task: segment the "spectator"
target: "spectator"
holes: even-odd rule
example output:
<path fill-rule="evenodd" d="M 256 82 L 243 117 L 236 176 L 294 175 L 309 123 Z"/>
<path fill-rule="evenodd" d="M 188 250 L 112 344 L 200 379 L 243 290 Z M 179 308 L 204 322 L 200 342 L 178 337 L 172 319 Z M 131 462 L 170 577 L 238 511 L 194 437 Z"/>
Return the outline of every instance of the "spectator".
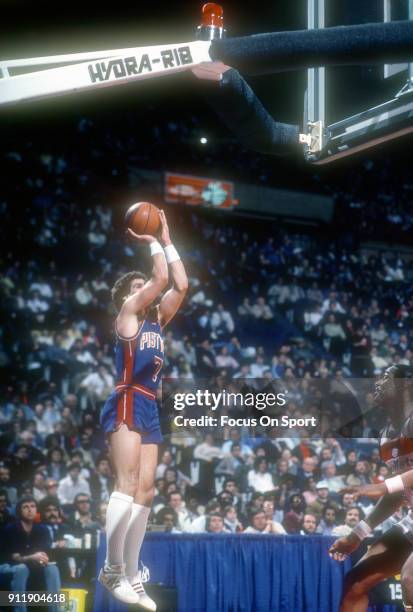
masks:
<path fill-rule="evenodd" d="M 360 508 L 356 506 L 348 508 L 345 514 L 344 524 L 335 526 L 331 535 L 338 537 L 344 537 L 350 534 L 356 525 L 364 518 L 364 514 Z"/>
<path fill-rule="evenodd" d="M 332 535 L 333 531 L 337 524 L 336 521 L 336 509 L 331 506 L 327 506 L 323 508 L 322 515 L 318 528 L 317 527 L 317 532 L 323 535 L 328 535 L 328 536 Z"/>
<path fill-rule="evenodd" d="M 260 319 L 264 321 L 269 321 L 275 317 L 272 311 L 270 306 L 266 302 L 265 297 L 259 297 L 256 301 L 256 303 L 252 306 L 251 311 L 252 316 L 256 319 Z"/>
<path fill-rule="evenodd" d="M 84 280 L 80 287 L 75 290 L 75 298 L 79 306 L 85 307 L 91 303 L 93 298 L 93 295 L 90 289 L 89 283 Z"/>
<path fill-rule="evenodd" d="M 269 365 L 265 364 L 264 357 L 261 355 L 257 355 L 255 361 L 256 362 L 251 363 L 250 368 L 250 374 L 252 378 L 263 378 L 265 373 L 270 371 Z"/>
<path fill-rule="evenodd" d="M 307 512 L 304 516 L 302 525 L 302 529 L 300 530 L 300 534 L 303 535 L 314 535 L 317 531 L 318 523 L 316 515 L 308 513 Z"/>
<path fill-rule="evenodd" d="M 34 406 L 34 414 L 33 419 L 36 425 L 36 430 L 39 435 L 44 439 L 48 434 L 52 433 L 53 429 L 52 426 L 52 422 L 50 418 L 50 412 L 46 413 L 46 409 L 44 404 L 40 402 Z"/>
<path fill-rule="evenodd" d="M 59 548 L 67 546 L 66 544 L 64 536 L 72 534 L 72 528 L 64 519 L 63 514 L 58 500 L 56 497 L 48 496 L 42 499 L 38 506 L 41 520 L 42 523 L 45 524 L 49 531 L 52 543 L 52 548 Z"/>
<path fill-rule="evenodd" d="M 307 513 L 311 513 L 316 515 L 320 519 L 323 513 L 324 508 L 328 506 L 337 509 L 338 507 L 336 503 L 332 500 L 331 500 L 327 481 L 321 481 L 316 484 L 317 492 L 317 497 L 314 502 L 310 503 L 307 507 Z"/>
<path fill-rule="evenodd" d="M 188 511 L 185 507 L 181 493 L 177 491 L 178 492 L 171 492 L 167 497 L 168 504 L 175 512 L 178 518 L 177 527 L 182 531 L 187 531 L 191 523 Z"/>
<path fill-rule="evenodd" d="M 9 523 L 14 522 L 14 517 L 13 517 L 10 509 L 8 495 L 6 489 L 0 489 L 0 530 Z"/>
<path fill-rule="evenodd" d="M 92 499 L 96 502 L 107 502 L 113 489 L 114 483 L 108 458 L 106 457 L 101 457 L 97 460 L 96 467 L 96 471 L 90 475 L 89 483 Z"/>
<path fill-rule="evenodd" d="M 324 346 L 333 356 L 341 358 L 343 352 L 345 348 L 346 339 L 346 335 L 340 322 L 336 320 L 336 316 L 333 314 L 329 314 L 326 322 L 323 327 L 324 339 Z"/>
<path fill-rule="evenodd" d="M 270 532 L 274 534 L 286 534 L 284 527 L 279 522 L 274 519 L 275 515 L 275 506 L 273 501 L 269 499 L 265 499 L 263 503 L 263 511 L 265 515 L 267 522 L 270 526 Z"/>
<path fill-rule="evenodd" d="M 0 464 L 0 489 L 5 492 L 6 492 L 9 503 L 13 506 L 17 503 L 17 488 L 12 485 L 10 481 L 10 469 L 8 466 Z"/>
<path fill-rule="evenodd" d="M 225 455 L 229 455 L 231 452 L 232 446 L 234 443 L 240 445 L 242 458 L 245 460 L 249 457 L 253 457 L 253 452 L 250 446 L 245 442 L 241 441 L 241 434 L 239 428 L 233 428 L 230 430 L 229 437 L 230 439 L 225 441 L 222 446 L 222 453 Z"/>
<path fill-rule="evenodd" d="M 311 504 L 316 500 L 318 496 L 317 485 L 315 480 L 313 477 L 309 477 L 306 482 L 305 489 L 303 492 L 303 496 L 305 500 L 307 508 L 310 504 Z"/>
<path fill-rule="evenodd" d="M 164 507 L 156 514 L 155 519 L 155 523 L 160 526 L 163 526 L 165 533 L 182 533 L 182 531 L 177 528 L 178 522 L 178 517 L 176 513 L 172 508 L 168 507 Z"/>
<path fill-rule="evenodd" d="M 273 480 L 271 474 L 268 470 L 268 465 L 266 459 L 262 457 L 257 457 L 254 462 L 254 468 L 248 472 L 248 486 L 254 490 L 261 493 L 265 493 L 274 489 L 274 485 Z"/>
<path fill-rule="evenodd" d="M 66 465 L 63 452 L 61 448 L 51 448 L 48 453 L 47 458 L 47 468 L 46 472 L 48 477 L 55 480 L 59 480 L 63 478 L 66 474 Z"/>
<path fill-rule="evenodd" d="M 165 470 L 172 465 L 173 461 L 173 457 L 171 452 L 170 449 L 165 449 L 163 453 L 162 454 L 161 461 L 158 465 L 156 469 L 156 477 L 157 479 L 165 477 L 164 476 Z"/>
<path fill-rule="evenodd" d="M 107 510 L 108 502 L 104 501 L 99 503 L 97 508 L 96 517 L 100 530 L 105 531 L 106 527 L 106 514 Z"/>
<path fill-rule="evenodd" d="M 215 373 L 216 363 L 216 356 L 214 351 L 210 344 L 209 339 L 204 339 L 197 348 L 196 357 L 197 369 L 199 377 L 207 379 L 211 377 Z"/>
<path fill-rule="evenodd" d="M 283 525 L 287 533 L 291 534 L 295 533 L 299 533 L 303 523 L 305 506 L 305 500 L 301 494 L 292 494 L 289 499 L 289 509 L 284 516 Z"/>
<path fill-rule="evenodd" d="M 77 450 L 81 452 L 81 456 L 85 466 L 89 469 L 92 469 L 95 465 L 98 458 L 100 454 L 99 450 L 94 447 L 92 437 L 90 433 L 84 429 L 81 434 L 80 438 L 80 442 Z"/>
<path fill-rule="evenodd" d="M 224 482 L 223 491 L 229 493 L 231 496 L 233 503 L 236 507 L 240 508 L 241 504 L 241 496 L 237 485 L 236 480 L 230 477 L 227 477 Z"/>
<path fill-rule="evenodd" d="M 350 493 L 344 493 L 341 498 L 340 506 L 340 510 L 345 512 L 349 509 L 353 507 L 355 503 L 355 498 L 354 494 Z"/>
<path fill-rule="evenodd" d="M 232 533 L 236 533 L 242 531 L 242 525 L 238 518 L 238 516 L 236 507 L 232 505 L 229 505 L 224 508 L 224 525 L 227 531 Z"/>
<path fill-rule="evenodd" d="M 263 510 L 256 510 L 251 514 L 250 525 L 245 529 L 244 533 L 265 534 L 279 534 L 282 532 L 274 532 L 273 527 L 271 521 L 268 521 L 265 514 Z"/>
<path fill-rule="evenodd" d="M 194 449 L 194 459 L 197 459 L 208 462 L 211 462 L 215 459 L 219 459 L 222 455 L 222 451 L 219 447 L 214 445 L 215 444 L 213 435 L 208 432 L 205 436 L 204 441 L 196 446 Z"/>
<path fill-rule="evenodd" d="M 105 401 L 107 397 L 113 389 L 114 385 L 114 378 L 105 365 L 102 364 L 98 366 L 97 370 L 87 375 L 80 383 L 80 388 L 86 390 L 88 399 L 94 409 L 96 405 Z"/>
<path fill-rule="evenodd" d="M 353 473 L 350 473 L 346 479 L 346 486 L 359 486 L 369 484 L 371 480 L 368 473 L 369 469 L 368 462 L 361 460 L 357 462 Z"/>
<path fill-rule="evenodd" d="M 218 534 L 227 532 L 227 529 L 225 527 L 223 518 L 220 514 L 216 513 L 215 514 L 211 514 L 207 516 L 206 521 L 206 532 L 211 533 Z"/>
<path fill-rule="evenodd" d="M 220 512 L 220 504 L 218 500 L 212 498 L 206 505 L 204 514 L 193 520 L 193 522 L 187 527 L 187 531 L 191 533 L 201 533 L 206 531 L 206 518 L 208 515 L 215 514 Z"/>
<path fill-rule="evenodd" d="M 82 535 L 85 532 L 94 532 L 99 529 L 99 524 L 94 520 L 91 509 L 91 498 L 83 493 L 78 493 L 74 499 L 74 511 L 72 517 L 72 522 L 78 534 Z"/>
<path fill-rule="evenodd" d="M 59 481 L 58 490 L 57 492 L 60 503 L 63 505 L 73 504 L 75 498 L 78 493 L 82 493 L 85 495 L 90 496 L 90 488 L 88 482 L 79 475 L 81 470 L 79 465 L 72 463 L 68 465 L 68 475 Z"/>
<path fill-rule="evenodd" d="M 342 477 L 337 475 L 337 471 L 336 464 L 332 461 L 323 462 L 321 466 L 323 471 L 323 481 L 327 483 L 328 487 L 330 493 L 336 493 L 341 490 L 344 486 L 344 481 Z"/>
<path fill-rule="evenodd" d="M 49 496 L 58 498 L 57 491 L 58 493 L 58 481 L 51 479 L 46 479 L 46 490 L 48 498 Z"/>
<path fill-rule="evenodd" d="M 90 476 L 90 471 L 85 465 L 84 456 L 82 451 L 78 448 L 71 451 L 70 455 L 70 459 L 71 463 L 79 466 L 80 470 L 80 477 L 89 482 Z"/>
<path fill-rule="evenodd" d="M 50 307 L 47 301 L 43 299 L 38 291 L 33 291 L 31 296 L 26 305 L 33 317 L 34 322 L 38 324 L 43 324 L 46 319 L 45 315 Z"/>
<path fill-rule="evenodd" d="M 11 460 L 11 469 L 12 477 L 13 481 L 17 484 L 21 484 L 23 482 L 28 480 L 31 476 L 33 468 L 33 463 L 30 457 L 30 450 L 28 446 L 24 444 L 17 446 L 16 450 L 15 450 Z"/>
<path fill-rule="evenodd" d="M 238 480 L 243 477 L 244 468 L 246 468 L 246 464 L 241 454 L 241 445 L 238 443 L 233 443 L 231 447 L 231 451 L 230 455 L 225 455 L 216 467 L 215 472 L 220 475 L 225 474 L 223 475 L 234 476 Z"/>
<path fill-rule="evenodd" d="M 47 494 L 46 483 L 46 479 L 42 471 L 36 471 L 34 476 L 33 483 L 32 493 L 34 498 L 36 502 L 40 502 Z"/>
<path fill-rule="evenodd" d="M 220 352 L 216 358 L 216 364 L 218 368 L 226 369 L 227 368 L 234 371 L 238 369 L 239 364 L 233 356 L 229 354 L 228 346 L 223 346 Z"/>
<path fill-rule="evenodd" d="M 244 298 L 242 302 L 238 307 L 238 315 L 243 318 L 247 319 L 252 317 L 256 315 L 253 314 L 253 308 L 250 302 L 249 298 Z"/>
<path fill-rule="evenodd" d="M 30 574 L 42 574 L 46 584 L 46 590 L 50 593 L 58 594 L 60 590 L 60 574 L 57 566 L 49 563 L 49 552 L 52 545 L 52 540 L 46 525 L 34 523 L 37 511 L 36 501 L 31 497 L 22 497 L 18 502 L 16 509 L 16 522 L 7 526 L 3 531 L 2 540 L 0 574 L 5 575 L 11 579 L 10 590 L 16 592 L 23 592 L 27 590 L 27 582 Z M 60 605 L 52 603 L 49 607 L 50 612 L 58 612 Z M 22 606 L 18 611 L 25 612 L 26 607 Z"/>
<path fill-rule="evenodd" d="M 212 313 L 211 318 L 211 329 L 217 339 L 221 337 L 226 338 L 230 336 L 233 332 L 235 327 L 233 319 L 231 313 L 227 310 L 225 310 L 222 304 L 217 304 L 217 310 Z"/>

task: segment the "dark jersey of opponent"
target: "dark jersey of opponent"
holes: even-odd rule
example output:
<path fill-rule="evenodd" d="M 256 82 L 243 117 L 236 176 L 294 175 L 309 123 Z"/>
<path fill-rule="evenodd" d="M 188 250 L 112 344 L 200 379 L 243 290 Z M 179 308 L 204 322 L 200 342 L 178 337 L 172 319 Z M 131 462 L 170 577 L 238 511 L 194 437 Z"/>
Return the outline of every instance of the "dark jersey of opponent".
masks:
<path fill-rule="evenodd" d="M 137 334 L 130 338 L 124 338 L 117 333 L 117 340 L 115 352 L 115 360 L 117 376 L 116 390 L 133 389 L 154 398 L 160 381 L 164 355 L 164 346 L 159 323 L 145 320 L 140 323 Z"/>

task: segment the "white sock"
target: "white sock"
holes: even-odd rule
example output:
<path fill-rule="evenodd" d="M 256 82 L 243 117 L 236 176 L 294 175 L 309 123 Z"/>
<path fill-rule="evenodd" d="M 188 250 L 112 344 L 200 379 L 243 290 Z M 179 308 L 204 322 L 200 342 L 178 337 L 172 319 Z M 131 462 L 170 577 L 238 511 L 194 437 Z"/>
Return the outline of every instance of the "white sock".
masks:
<path fill-rule="evenodd" d="M 125 539 L 124 552 L 124 561 L 126 565 L 125 572 L 127 577 L 131 579 L 137 575 L 139 555 L 146 530 L 147 521 L 150 513 L 150 508 L 139 504 L 133 503 Z"/>
<path fill-rule="evenodd" d="M 125 538 L 133 500 L 133 497 L 127 495 L 117 491 L 113 491 L 110 497 L 107 509 L 106 520 L 106 527 L 107 549 L 105 563 L 105 567 L 121 566 L 124 564 L 123 553 Z"/>

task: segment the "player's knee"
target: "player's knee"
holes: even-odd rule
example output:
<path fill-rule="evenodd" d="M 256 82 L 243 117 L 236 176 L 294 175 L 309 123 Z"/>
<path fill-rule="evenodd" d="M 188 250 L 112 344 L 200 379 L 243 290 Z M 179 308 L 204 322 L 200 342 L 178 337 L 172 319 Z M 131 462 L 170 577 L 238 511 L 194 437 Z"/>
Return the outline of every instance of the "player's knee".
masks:
<path fill-rule="evenodd" d="M 148 507 L 152 506 L 155 490 L 154 486 L 150 486 L 146 487 L 141 484 L 137 490 L 135 502 Z"/>
<path fill-rule="evenodd" d="M 145 492 L 145 504 L 146 506 L 150 506 L 152 504 L 154 496 L 155 490 L 153 486 L 150 486 Z"/>
<path fill-rule="evenodd" d="M 128 495 L 134 496 L 138 488 L 139 480 L 139 472 L 135 469 L 131 469 L 129 470 L 122 470 L 122 472 L 117 474 L 116 481 L 116 489 L 121 492 Z"/>

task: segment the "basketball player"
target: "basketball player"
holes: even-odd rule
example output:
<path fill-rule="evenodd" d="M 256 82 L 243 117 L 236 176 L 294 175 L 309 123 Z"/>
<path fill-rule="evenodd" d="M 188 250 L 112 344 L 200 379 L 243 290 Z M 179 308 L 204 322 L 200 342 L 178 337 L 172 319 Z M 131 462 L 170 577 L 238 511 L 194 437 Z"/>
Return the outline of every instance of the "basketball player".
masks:
<path fill-rule="evenodd" d="M 115 487 L 108 504 L 106 522 L 107 552 L 105 562 L 98 579 L 118 599 L 126 603 L 137 604 L 148 610 L 156 610 L 156 604 L 145 592 L 137 573 L 139 555 L 153 498 L 155 470 L 157 465 L 158 445 L 162 440 L 155 396 L 160 380 L 163 361 L 163 346 L 162 331 L 178 310 L 184 298 L 188 283 L 184 267 L 177 252 L 170 239 L 168 226 L 164 212 L 160 211 L 161 230 L 160 243 L 152 236 L 136 234 L 128 228 L 129 235 L 138 241 L 147 244 L 153 259 L 152 277 L 147 281 L 141 272 L 130 272 L 118 279 L 112 290 L 112 297 L 118 312 L 115 325 L 117 337 L 116 353 L 117 385 L 102 409 L 101 424 L 109 439 L 110 455 L 115 475 Z M 173 285 L 160 300 L 159 305 L 155 304 L 168 282 L 168 266 Z"/>
<path fill-rule="evenodd" d="M 413 479 L 405 482 L 406 474 L 400 484 L 400 474 L 408 471 L 413 461 L 413 366 L 395 365 L 388 368 L 376 386 L 376 402 L 389 414 L 390 424 L 381 432 L 380 445 L 381 457 L 397 477 L 389 479 L 389 485 L 372 485 L 374 492 L 369 486 L 348 488 L 344 492 L 353 492 L 363 495 L 370 489 L 373 497 L 378 495 L 377 487 L 385 493 L 367 518 L 359 523 L 348 536 L 338 539 L 330 548 L 330 556 L 339 561 L 357 549 L 364 538 L 369 536 L 375 528 L 398 509 L 407 496 L 410 506 L 413 502 L 413 491 L 405 489 Z M 376 540 L 359 562 L 350 571 L 346 577 L 340 612 L 366 612 L 368 605 L 368 594 L 371 588 L 379 582 L 401 571 L 404 604 L 406 610 L 413 611 L 413 590 L 412 586 L 413 572 L 413 515 L 411 511 L 399 523 Z"/>

